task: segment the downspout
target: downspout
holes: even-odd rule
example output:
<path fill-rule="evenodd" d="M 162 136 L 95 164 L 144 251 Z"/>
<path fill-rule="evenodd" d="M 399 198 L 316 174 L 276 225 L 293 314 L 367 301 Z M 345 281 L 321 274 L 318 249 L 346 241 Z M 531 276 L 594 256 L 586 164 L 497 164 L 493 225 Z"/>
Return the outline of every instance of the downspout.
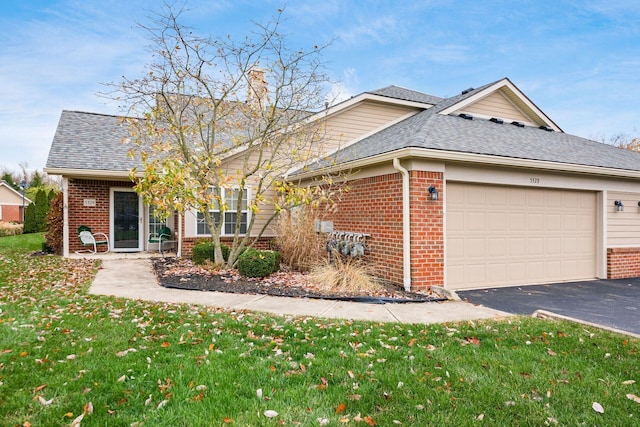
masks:
<path fill-rule="evenodd" d="M 68 258 L 69 256 L 69 250 L 70 245 L 69 238 L 70 233 L 69 230 L 69 202 L 68 187 L 69 181 L 67 177 L 63 177 L 62 180 L 63 204 L 63 257 Z"/>
<path fill-rule="evenodd" d="M 410 233 L 411 229 L 410 224 L 410 197 L 409 174 L 408 170 L 402 167 L 398 158 L 393 158 L 393 167 L 401 173 L 402 177 L 403 222 L 403 280 L 404 290 L 408 292 L 411 290 L 411 244 Z"/>

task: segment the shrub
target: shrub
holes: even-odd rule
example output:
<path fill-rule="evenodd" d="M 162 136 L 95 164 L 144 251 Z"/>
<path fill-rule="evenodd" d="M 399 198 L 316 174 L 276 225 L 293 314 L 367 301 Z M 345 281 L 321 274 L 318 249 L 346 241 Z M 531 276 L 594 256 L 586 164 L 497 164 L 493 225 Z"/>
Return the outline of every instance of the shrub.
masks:
<path fill-rule="evenodd" d="M 35 204 L 35 227 L 38 232 L 45 232 L 47 225 L 47 215 L 50 208 L 49 201 L 47 193 L 44 188 L 39 188 L 39 189 L 36 195 Z"/>
<path fill-rule="evenodd" d="M 62 255 L 63 249 L 63 193 L 57 193 L 51 201 L 51 206 L 46 218 L 47 226 L 47 232 L 45 236 L 47 247 L 55 254 Z"/>
<path fill-rule="evenodd" d="M 195 244 L 192 253 L 192 261 L 196 264 L 200 265 L 208 261 L 214 262 L 214 254 L 215 246 L 212 241 L 204 240 L 206 241 L 201 241 Z M 221 250 L 225 261 L 228 260 L 230 249 L 227 245 L 221 243 Z"/>
<path fill-rule="evenodd" d="M 310 276 L 311 280 L 321 288 L 329 290 L 344 291 L 354 293 L 365 293 L 381 289 L 382 286 L 374 275 L 374 270 L 361 259 L 350 257 L 344 257 L 334 252 L 332 259 L 335 261 L 331 263 L 325 260 L 321 263 L 317 264 L 312 270 Z"/>
<path fill-rule="evenodd" d="M 0 237 L 19 235 L 23 233 L 23 228 L 22 224 L 20 224 L 5 222 L 0 221 Z"/>
<path fill-rule="evenodd" d="M 279 264 L 280 254 L 276 251 L 261 251 L 251 248 L 243 252 L 238 259 L 238 270 L 240 274 L 246 277 L 265 277 L 279 269 Z"/>
<path fill-rule="evenodd" d="M 23 233 L 26 234 L 34 233 L 38 232 L 36 221 L 36 207 L 34 203 L 30 203 L 32 204 L 27 205 L 25 209 L 24 218 L 24 222 Z"/>
<path fill-rule="evenodd" d="M 315 232 L 315 218 L 314 211 L 310 208 L 304 208 L 293 212 L 289 211 L 282 212 L 278 219 L 276 227 L 276 236 L 275 243 L 282 256 L 282 262 L 294 270 L 299 271 L 309 271 L 313 265 L 315 265 L 326 256 L 326 237 Z"/>

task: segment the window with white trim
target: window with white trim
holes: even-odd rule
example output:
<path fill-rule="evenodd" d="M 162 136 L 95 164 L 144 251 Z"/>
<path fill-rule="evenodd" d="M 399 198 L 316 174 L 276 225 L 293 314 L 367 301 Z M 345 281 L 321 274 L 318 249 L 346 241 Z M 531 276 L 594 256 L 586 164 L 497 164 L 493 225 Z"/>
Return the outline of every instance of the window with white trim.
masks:
<path fill-rule="evenodd" d="M 240 221 L 240 234 L 245 234 L 247 230 L 248 211 L 247 208 L 248 189 L 242 190 L 242 199 L 239 201 L 240 189 L 220 189 L 221 193 L 221 198 L 225 200 L 226 210 L 224 213 L 222 228 L 222 235 L 233 235 L 238 221 Z M 202 213 L 197 212 L 196 235 L 212 235 Z M 218 225 L 221 218 L 219 206 L 217 201 L 215 201 L 210 211 L 213 217 L 215 224 Z M 237 210 L 240 203 L 240 214 L 239 219 Z M 213 189 L 214 193 L 217 190 Z"/>

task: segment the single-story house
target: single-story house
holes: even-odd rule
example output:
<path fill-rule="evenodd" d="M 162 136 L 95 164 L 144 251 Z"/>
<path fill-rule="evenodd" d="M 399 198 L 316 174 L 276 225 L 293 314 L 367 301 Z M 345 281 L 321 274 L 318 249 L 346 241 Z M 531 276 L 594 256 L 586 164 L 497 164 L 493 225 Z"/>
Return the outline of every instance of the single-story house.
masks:
<path fill-rule="evenodd" d="M 4 181 L 0 181 L 0 221 L 21 223 L 23 222 L 24 214 L 23 209 L 27 206 L 32 203 L 31 200 L 25 197 Z"/>
<path fill-rule="evenodd" d="M 349 170 L 349 190 L 322 219 L 331 222 L 334 230 L 366 234 L 369 257 L 384 278 L 412 289 L 440 286 L 454 289 L 640 276 L 640 154 L 567 134 L 507 78 L 447 98 L 442 98 L 395 86 L 363 93 L 329 108 L 314 117 L 326 122 L 326 136 L 335 143 L 323 159 L 288 175 L 312 183 L 320 172 Z M 140 251 L 146 249 L 143 234 L 156 228 L 150 208 L 132 191 L 129 171 L 136 163 L 126 155 L 129 148 L 120 142 L 128 133 L 120 117 L 63 110 L 49 155 L 46 173 L 62 175 L 65 200 L 65 256 L 78 248 L 74 231 L 82 222 L 110 235 L 112 251 Z M 182 215 L 184 234 L 181 238 L 187 253 L 196 238 L 207 237 L 194 211 Z M 138 238 L 118 241 L 117 230 L 136 231 Z"/>

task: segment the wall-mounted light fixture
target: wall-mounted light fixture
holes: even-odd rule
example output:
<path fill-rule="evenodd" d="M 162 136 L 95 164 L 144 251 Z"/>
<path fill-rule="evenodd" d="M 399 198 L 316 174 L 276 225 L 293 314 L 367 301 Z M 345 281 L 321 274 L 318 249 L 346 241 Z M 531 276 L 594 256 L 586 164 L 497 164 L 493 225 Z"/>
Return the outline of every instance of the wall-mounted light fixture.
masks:
<path fill-rule="evenodd" d="M 430 187 L 429 185 L 428 191 L 430 195 L 430 199 L 433 200 L 438 200 L 439 195 L 438 192 L 438 191 L 435 186 L 431 185 Z"/>
<path fill-rule="evenodd" d="M 617 212 L 621 212 L 624 211 L 624 206 L 622 201 L 620 200 L 615 200 L 614 203 L 615 207 L 616 205 L 616 210 Z"/>

